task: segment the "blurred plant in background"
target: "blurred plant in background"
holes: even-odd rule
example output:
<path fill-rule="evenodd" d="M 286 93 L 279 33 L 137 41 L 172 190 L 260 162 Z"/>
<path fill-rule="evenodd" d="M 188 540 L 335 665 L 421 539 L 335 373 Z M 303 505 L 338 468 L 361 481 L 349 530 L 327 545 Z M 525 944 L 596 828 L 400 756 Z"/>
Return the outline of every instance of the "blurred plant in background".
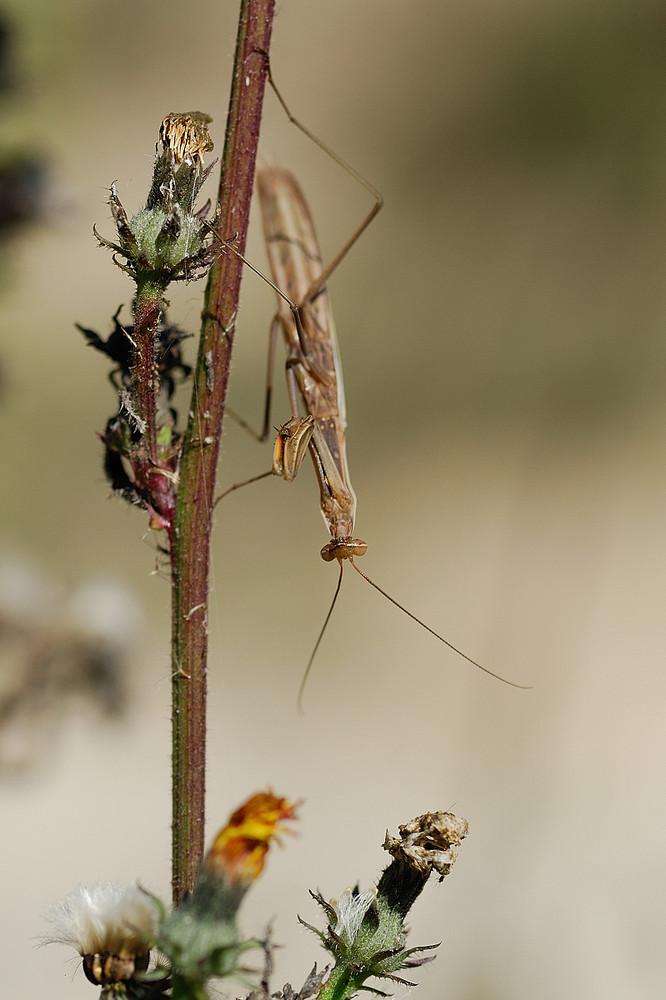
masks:
<path fill-rule="evenodd" d="M 33 149 L 19 148 L 10 149 L 0 146 L 0 241 L 5 241 L 21 226 L 42 218 L 46 211 L 48 196 L 48 174 L 46 153 Z M 17 64 L 15 27 L 9 15 L 0 10 L 0 117 L 4 105 L 21 85 L 21 76 Z"/>
<path fill-rule="evenodd" d="M 51 752 L 55 734 L 68 716 L 68 709 L 83 704 L 87 713 L 92 708 L 103 717 L 114 718 L 123 714 L 127 699 L 127 662 L 141 616 L 135 598 L 120 585 L 101 579 L 87 581 L 71 594 L 63 595 L 60 588 L 17 559 L 0 563 L 0 772 L 8 773 L 33 763 Z"/>

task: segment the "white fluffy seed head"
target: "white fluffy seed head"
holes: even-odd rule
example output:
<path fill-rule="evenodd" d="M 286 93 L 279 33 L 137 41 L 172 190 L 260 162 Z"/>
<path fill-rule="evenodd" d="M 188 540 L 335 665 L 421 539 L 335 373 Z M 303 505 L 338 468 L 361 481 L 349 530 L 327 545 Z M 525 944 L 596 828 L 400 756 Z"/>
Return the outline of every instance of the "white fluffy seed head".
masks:
<path fill-rule="evenodd" d="M 54 933 L 41 939 L 41 943 L 62 943 L 74 947 L 81 956 L 100 955 L 112 955 L 127 959 L 146 954 L 155 935 L 159 917 L 158 907 L 154 899 L 137 886 L 121 887 L 111 883 L 98 883 L 89 887 L 81 886 L 58 904 L 49 909 L 46 915 L 54 929 Z"/>

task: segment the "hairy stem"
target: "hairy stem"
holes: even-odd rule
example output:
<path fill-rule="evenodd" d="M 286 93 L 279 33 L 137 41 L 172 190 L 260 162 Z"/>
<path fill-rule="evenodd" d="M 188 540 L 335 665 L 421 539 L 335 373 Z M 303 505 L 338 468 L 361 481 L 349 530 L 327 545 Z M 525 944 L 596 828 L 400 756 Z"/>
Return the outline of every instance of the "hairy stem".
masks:
<path fill-rule="evenodd" d="M 173 734 L 172 767 L 173 782 L 172 885 L 174 906 L 180 903 L 185 892 L 193 887 L 204 847 L 207 627 L 210 542 L 215 478 L 243 263 L 233 253 L 221 254 L 209 274 L 189 418 L 180 465 L 180 481 L 171 550 L 172 592 L 172 718 Z M 223 241 L 238 235 L 234 245 L 242 253 L 245 247 L 266 76 L 266 61 L 263 53 L 269 50 L 275 0 L 241 0 L 238 32 L 219 192 L 220 219 L 218 232 Z"/>
<path fill-rule="evenodd" d="M 134 314 L 135 362 L 132 369 L 133 388 L 139 416 L 145 423 L 143 438 L 147 461 L 157 464 L 156 429 L 157 378 L 157 368 L 155 356 L 155 345 L 163 301 L 163 289 L 143 282 L 138 288 L 134 306 Z"/>
<path fill-rule="evenodd" d="M 143 280 L 138 285 L 134 306 L 134 323 L 135 359 L 131 371 L 132 395 L 136 408 L 136 418 L 142 422 L 141 447 L 135 455 L 133 465 L 136 486 L 150 498 L 154 511 L 151 523 L 153 527 L 163 527 L 168 532 L 170 540 L 172 534 L 173 496 L 172 483 L 159 463 L 157 440 L 157 410 L 159 386 L 155 348 L 164 304 L 164 286 Z"/>

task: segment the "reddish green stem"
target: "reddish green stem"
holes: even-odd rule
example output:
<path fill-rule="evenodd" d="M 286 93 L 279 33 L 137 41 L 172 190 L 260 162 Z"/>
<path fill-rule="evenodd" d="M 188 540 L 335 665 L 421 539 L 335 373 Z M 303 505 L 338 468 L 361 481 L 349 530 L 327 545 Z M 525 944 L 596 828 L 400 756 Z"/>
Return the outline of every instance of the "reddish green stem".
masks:
<path fill-rule="evenodd" d="M 135 361 L 132 371 L 133 388 L 139 416 L 146 424 L 142 437 L 146 451 L 146 461 L 157 464 L 156 426 L 157 393 L 158 387 L 155 345 L 162 308 L 164 288 L 143 284 L 138 287 L 134 308 L 134 317 Z"/>
<path fill-rule="evenodd" d="M 135 360 L 131 370 L 132 384 L 132 397 L 136 410 L 136 416 L 143 424 L 140 446 L 133 455 L 132 464 L 136 486 L 150 499 L 151 527 L 164 528 L 171 538 L 173 510 L 174 503 L 172 477 L 161 465 L 159 460 L 157 438 L 158 434 L 157 417 L 159 385 L 158 368 L 155 347 L 164 304 L 163 296 L 164 287 L 148 282 L 141 282 L 138 286 L 134 307 L 134 322 Z"/>
<path fill-rule="evenodd" d="M 174 906 L 180 903 L 185 892 L 193 887 L 204 847 L 206 684 L 208 638 L 207 617 L 211 525 L 217 461 L 243 264 L 233 253 L 221 254 L 209 275 L 189 419 L 180 466 L 180 479 L 171 550 L 172 588 L 173 825 L 172 830 L 172 885 Z M 239 25 L 219 193 L 220 220 L 218 231 L 224 241 L 238 235 L 234 246 L 242 253 L 245 247 L 266 78 L 266 61 L 261 52 L 268 52 L 274 11 L 274 0 L 241 0 Z"/>

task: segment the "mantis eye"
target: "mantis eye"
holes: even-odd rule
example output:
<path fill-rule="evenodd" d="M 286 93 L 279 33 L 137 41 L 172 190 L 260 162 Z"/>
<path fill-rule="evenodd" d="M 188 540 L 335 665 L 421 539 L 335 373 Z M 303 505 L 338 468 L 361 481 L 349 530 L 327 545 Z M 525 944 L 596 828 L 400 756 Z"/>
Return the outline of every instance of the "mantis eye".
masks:
<path fill-rule="evenodd" d="M 324 561 L 331 562 L 336 559 L 341 562 L 344 559 L 353 559 L 354 556 L 362 556 L 367 553 L 368 545 L 364 540 L 348 538 L 344 539 L 334 540 L 326 544 L 321 550 L 320 555 Z"/>

